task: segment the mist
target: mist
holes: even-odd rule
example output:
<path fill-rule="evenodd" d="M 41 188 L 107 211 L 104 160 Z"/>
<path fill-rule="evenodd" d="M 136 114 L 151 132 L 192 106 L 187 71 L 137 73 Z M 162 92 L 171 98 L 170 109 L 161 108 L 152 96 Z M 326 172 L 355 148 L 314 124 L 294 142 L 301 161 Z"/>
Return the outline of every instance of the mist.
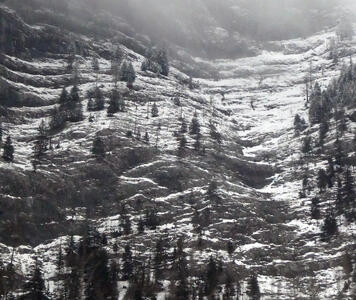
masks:
<path fill-rule="evenodd" d="M 18 0 L 12 0 L 9 4 L 18 3 L 18 9 L 26 5 L 48 6 L 54 10 L 56 14 L 61 11 L 66 15 L 71 15 L 74 24 L 80 19 L 86 20 L 91 32 L 96 31 L 97 38 L 108 38 L 116 33 L 112 31 L 107 32 L 112 22 L 116 23 L 119 30 L 135 38 L 139 35 L 144 36 L 150 45 L 163 44 L 169 47 L 186 51 L 194 55 L 211 58 L 236 57 L 254 55 L 254 49 L 264 42 L 302 37 L 306 37 L 321 30 L 336 26 L 341 19 L 349 18 L 355 19 L 356 11 L 356 5 L 353 0 L 273 0 L 269 1 L 251 0 L 150 0 L 87 0 L 29 0 L 26 4 Z M 24 16 L 34 23 L 43 21 L 54 22 L 49 19 L 43 20 L 41 16 L 33 17 Z M 98 29 L 93 28 L 93 22 Z M 63 24 L 64 29 L 69 24 Z"/>

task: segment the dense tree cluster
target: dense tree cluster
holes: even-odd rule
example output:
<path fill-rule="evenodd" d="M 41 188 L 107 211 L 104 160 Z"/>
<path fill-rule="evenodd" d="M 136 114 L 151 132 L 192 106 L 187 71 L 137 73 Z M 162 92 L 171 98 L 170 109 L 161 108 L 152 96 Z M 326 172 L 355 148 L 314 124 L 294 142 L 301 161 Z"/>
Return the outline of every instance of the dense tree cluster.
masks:
<path fill-rule="evenodd" d="M 146 53 L 146 58 L 143 62 L 141 66 L 141 70 L 144 71 L 149 71 L 167 76 L 169 75 L 169 63 L 167 54 L 166 50 L 162 49 L 158 49 L 154 48 L 155 49 L 149 49 Z"/>

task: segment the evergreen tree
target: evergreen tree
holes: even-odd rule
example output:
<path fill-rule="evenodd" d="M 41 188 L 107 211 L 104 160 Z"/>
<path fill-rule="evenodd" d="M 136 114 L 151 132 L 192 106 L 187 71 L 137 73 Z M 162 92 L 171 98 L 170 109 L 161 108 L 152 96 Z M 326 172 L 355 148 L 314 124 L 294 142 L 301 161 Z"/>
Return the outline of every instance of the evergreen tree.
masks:
<path fill-rule="evenodd" d="M 56 108 L 52 110 L 49 123 L 49 126 L 51 130 L 59 130 L 64 128 L 66 120 L 66 116 L 64 112 L 61 110 L 57 108 Z"/>
<path fill-rule="evenodd" d="M 138 231 L 139 233 L 143 233 L 145 229 L 144 225 L 145 225 L 143 220 L 141 217 L 138 222 Z"/>
<path fill-rule="evenodd" d="M 111 94 L 109 105 L 107 111 L 108 115 L 112 115 L 120 111 L 123 111 L 124 108 L 121 106 L 124 104 L 120 104 L 121 98 L 120 94 L 117 89 L 114 89 Z"/>
<path fill-rule="evenodd" d="M 327 186 L 328 182 L 328 177 L 324 169 L 319 169 L 318 174 L 318 186 L 320 193 L 324 192 Z"/>
<path fill-rule="evenodd" d="M 128 75 L 129 65 L 127 61 L 123 61 L 121 65 L 120 72 L 120 81 L 124 81 L 127 82 L 128 80 Z"/>
<path fill-rule="evenodd" d="M 214 291 L 218 283 L 218 274 L 219 276 L 218 268 L 215 261 L 213 257 L 211 256 L 208 263 L 206 273 L 206 280 L 205 293 L 207 296 L 211 295 Z"/>
<path fill-rule="evenodd" d="M 312 150 L 312 138 L 308 135 L 303 139 L 302 143 L 302 147 L 301 149 L 302 153 L 307 154 L 311 152 Z"/>
<path fill-rule="evenodd" d="M 162 49 L 160 50 L 159 50 L 157 54 L 157 58 L 156 59 L 161 68 L 161 74 L 165 76 L 168 76 L 169 72 L 169 65 L 168 58 L 166 50 Z"/>
<path fill-rule="evenodd" d="M 152 106 L 151 113 L 151 115 L 153 118 L 158 117 L 159 113 L 158 108 L 156 103 L 154 102 Z"/>
<path fill-rule="evenodd" d="M 355 196 L 354 183 L 354 179 L 351 173 L 351 172 L 350 168 L 347 168 L 345 172 L 344 189 L 344 200 L 345 204 L 349 206 L 353 203 L 355 202 L 356 194 Z"/>
<path fill-rule="evenodd" d="M 104 107 L 105 103 L 103 94 L 100 88 L 98 87 L 96 87 L 94 91 L 94 103 L 90 105 L 92 106 L 90 110 L 89 110 L 89 101 L 88 104 L 88 110 L 90 111 L 100 111 L 104 109 Z M 88 100 L 90 101 L 92 99 Z"/>
<path fill-rule="evenodd" d="M 186 152 L 187 139 L 186 139 L 185 135 L 183 135 L 179 137 L 178 152 L 178 157 L 184 157 L 184 156 Z"/>
<path fill-rule="evenodd" d="M 252 275 L 249 279 L 247 285 L 247 292 L 251 300 L 256 300 L 260 299 L 260 290 L 257 276 L 256 275 Z"/>
<path fill-rule="evenodd" d="M 92 62 L 92 67 L 94 71 L 94 72 L 98 73 L 100 69 L 99 61 L 97 57 L 93 57 Z"/>
<path fill-rule="evenodd" d="M 38 128 L 38 132 L 34 146 L 34 157 L 38 159 L 41 159 L 48 149 L 49 139 L 47 132 L 48 132 L 48 129 L 44 121 L 45 120 L 42 120 Z"/>
<path fill-rule="evenodd" d="M 12 141 L 10 136 L 8 136 L 3 146 L 3 156 L 2 154 L 3 159 L 7 162 L 13 162 L 14 158 L 14 146 L 12 145 Z"/>
<path fill-rule="evenodd" d="M 64 106 L 68 103 L 69 99 L 69 96 L 67 91 L 65 87 L 63 87 L 59 100 L 59 104 L 62 106 Z"/>
<path fill-rule="evenodd" d="M 299 114 L 296 114 L 294 120 L 294 124 L 295 132 L 298 134 L 305 130 L 307 126 L 305 121 L 302 117 L 301 118 Z"/>
<path fill-rule="evenodd" d="M 326 112 L 323 111 L 322 102 L 322 96 L 320 87 L 318 83 L 316 83 L 310 98 L 309 118 L 311 124 L 315 124 L 319 123 L 323 120 L 324 114 Z"/>
<path fill-rule="evenodd" d="M 45 283 L 42 277 L 42 274 L 37 261 L 36 262 L 36 263 L 34 271 L 30 280 L 27 285 L 27 289 L 29 290 L 29 295 L 31 300 L 43 300 L 44 298 Z"/>
<path fill-rule="evenodd" d="M 70 267 L 70 272 L 65 275 L 64 285 L 65 287 L 65 293 L 67 296 L 66 300 L 67 299 L 74 300 L 78 300 L 82 299 L 81 296 L 81 277 L 79 271 L 77 267 Z"/>
<path fill-rule="evenodd" d="M 122 279 L 124 280 L 128 280 L 132 278 L 134 266 L 133 264 L 133 260 L 131 248 L 129 244 L 127 244 L 124 249 L 124 252 L 122 258 L 123 262 L 122 273 Z"/>
<path fill-rule="evenodd" d="M 329 131 L 329 125 L 326 119 L 324 118 L 320 124 L 319 129 L 319 142 L 320 146 L 323 146 L 324 144 L 324 140 L 328 131 Z"/>
<path fill-rule="evenodd" d="M 0 146 L 2 143 L 3 133 L 3 129 L 1 121 L 0 123 Z"/>
<path fill-rule="evenodd" d="M 105 145 L 103 141 L 100 137 L 96 137 L 93 142 L 92 151 L 93 155 L 95 155 L 97 157 L 105 157 Z"/>
<path fill-rule="evenodd" d="M 315 197 L 315 198 L 312 199 L 311 208 L 311 215 L 312 219 L 319 219 L 320 217 L 320 216 L 319 199 Z"/>
<path fill-rule="evenodd" d="M 227 246 L 227 253 L 228 251 L 229 255 L 232 255 L 234 253 L 235 249 L 235 248 L 234 244 L 230 241 L 228 241 Z"/>
<path fill-rule="evenodd" d="M 190 134 L 193 135 L 199 135 L 200 133 L 200 124 L 199 122 L 197 113 L 195 111 L 195 113 L 192 119 L 190 127 Z"/>
<path fill-rule="evenodd" d="M 323 226 L 322 227 L 322 240 L 327 241 L 334 235 L 337 234 L 338 230 L 338 227 L 337 222 L 334 216 L 331 212 L 328 212 L 326 217 L 325 217 Z"/>
<path fill-rule="evenodd" d="M 80 99 L 78 86 L 74 85 L 70 92 L 69 100 L 68 101 L 66 107 L 66 111 L 68 116 L 68 120 L 71 122 L 78 122 L 83 120 L 82 104 Z"/>
<path fill-rule="evenodd" d="M 155 249 L 154 260 L 154 265 L 155 277 L 156 281 L 159 281 L 162 277 L 162 273 L 164 268 L 165 256 L 164 241 L 161 239 L 159 239 L 156 243 Z"/>
<path fill-rule="evenodd" d="M 127 73 L 127 86 L 128 88 L 132 88 L 133 86 L 134 81 L 135 83 L 136 78 L 136 74 L 133 66 L 131 62 L 130 62 L 128 66 Z"/>

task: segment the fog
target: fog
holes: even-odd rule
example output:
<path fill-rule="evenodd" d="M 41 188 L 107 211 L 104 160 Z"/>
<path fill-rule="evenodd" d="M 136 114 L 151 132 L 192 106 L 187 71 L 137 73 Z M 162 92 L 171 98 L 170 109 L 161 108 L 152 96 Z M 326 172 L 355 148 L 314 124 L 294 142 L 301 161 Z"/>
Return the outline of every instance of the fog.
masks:
<path fill-rule="evenodd" d="M 238 34 L 243 38 L 259 41 L 275 40 L 307 36 L 326 27 L 335 26 L 341 17 L 346 17 L 354 18 L 356 10 L 356 5 L 353 0 L 273 0 L 267 1 L 253 0 L 123 0 L 119 1 L 105 0 L 112 7 L 140 32 L 145 33 L 155 40 L 167 40 L 183 47 L 188 47 L 196 49 L 210 43 L 215 37 L 210 33 L 216 28 L 230 36 Z"/>
<path fill-rule="evenodd" d="M 66 16 L 72 15 L 72 20 L 77 23 L 84 20 L 80 26 L 85 27 L 85 22 L 99 24 L 102 33 L 104 25 L 113 16 L 121 24 L 125 24 L 128 32 L 147 36 L 152 44 L 164 43 L 179 49 L 184 49 L 194 54 L 211 57 L 221 57 L 241 55 L 249 55 L 253 46 L 267 41 L 301 37 L 305 37 L 316 32 L 336 25 L 340 19 L 355 19 L 356 11 L 356 4 L 354 0 L 197 0 L 38 0 L 26 0 L 26 4 L 19 0 L 7 0 L 9 4 L 17 2 L 19 10 L 26 5 L 41 7 L 50 6 L 53 10 L 64 11 Z M 50 17 L 44 20 L 37 14 L 40 21 L 52 22 Z"/>

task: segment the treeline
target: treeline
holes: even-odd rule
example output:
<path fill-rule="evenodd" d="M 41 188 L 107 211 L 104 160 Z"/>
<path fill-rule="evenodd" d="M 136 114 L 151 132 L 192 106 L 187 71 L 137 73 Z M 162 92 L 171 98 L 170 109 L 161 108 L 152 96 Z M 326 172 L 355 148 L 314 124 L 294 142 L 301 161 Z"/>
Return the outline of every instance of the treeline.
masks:
<path fill-rule="evenodd" d="M 121 246 L 115 243 L 110 245 L 105 234 L 100 234 L 89 224 L 85 234 L 78 242 L 72 235 L 63 245 L 59 243 L 55 263 L 55 275 L 50 279 L 54 281 L 54 289 L 50 292 L 43 277 L 43 271 L 40 262 L 36 257 L 30 276 L 21 287 L 22 291 L 21 296 L 15 296 L 14 291 L 11 287 L 19 286 L 14 281 L 16 277 L 8 277 L 9 273 L 15 274 L 13 264 L 0 265 L 0 295 L 9 299 L 46 299 L 75 300 L 83 299 L 90 300 L 106 299 L 117 300 L 119 295 L 125 294 L 124 299 L 132 300 L 157 299 L 158 293 L 166 292 L 166 299 L 173 300 L 217 299 L 221 297 L 226 300 L 240 299 L 242 277 L 226 265 L 219 259 L 211 256 L 206 265 L 197 265 L 187 253 L 183 239 L 179 238 L 172 245 L 167 239 L 159 238 L 152 247 L 141 251 L 133 248 L 129 242 Z M 261 296 L 258 277 L 253 274 L 247 278 L 247 288 L 246 292 L 250 299 L 258 300 Z M 118 288 L 118 282 L 122 281 L 126 287 L 124 290 Z M 171 281 L 168 287 L 163 283 L 167 280 Z M 152 254 L 148 258 L 147 249 Z"/>
<path fill-rule="evenodd" d="M 301 198 L 314 194 L 311 200 L 311 218 L 316 219 L 324 219 L 321 231 L 321 239 L 327 242 L 338 233 L 338 226 L 342 223 L 341 215 L 349 224 L 356 223 L 356 204 L 355 181 L 353 172 L 356 160 L 354 155 L 350 155 L 356 148 L 356 136 L 353 132 L 354 139 L 350 138 L 351 129 L 349 123 L 355 121 L 354 110 L 356 106 L 356 69 L 350 58 L 350 66 L 344 70 L 338 78 L 332 81 L 323 92 L 317 82 L 313 89 L 309 101 L 309 119 L 311 126 L 319 126 L 317 139 L 314 139 L 307 128 L 307 122 L 297 114 L 294 121 L 295 129 L 297 134 L 304 132 L 301 148 L 305 161 L 317 155 L 322 157 L 327 162 L 327 166 L 318 169 L 316 177 L 312 178 L 308 168 L 304 172 L 300 194 Z M 326 210 L 323 214 L 322 206 L 326 206 Z"/>

